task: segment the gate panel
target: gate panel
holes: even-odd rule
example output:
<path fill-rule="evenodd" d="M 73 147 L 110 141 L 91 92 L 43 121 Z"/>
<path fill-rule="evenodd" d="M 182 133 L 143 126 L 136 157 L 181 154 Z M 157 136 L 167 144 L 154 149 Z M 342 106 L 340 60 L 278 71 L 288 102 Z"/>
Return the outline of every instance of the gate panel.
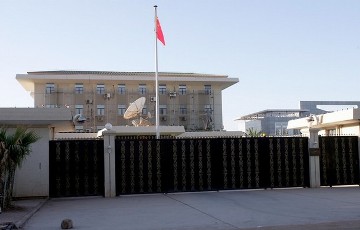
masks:
<path fill-rule="evenodd" d="M 308 143 L 307 138 L 298 137 L 290 138 L 270 138 L 262 137 L 260 138 L 206 138 L 184 139 L 163 139 L 159 140 L 149 139 L 116 139 L 116 177 L 117 195 L 139 193 L 200 191 L 232 189 L 245 189 L 283 187 L 309 186 L 309 169 Z"/>
<path fill-rule="evenodd" d="M 49 193 L 50 197 L 84 196 L 97 195 L 104 195 L 104 165 L 103 144 L 103 140 L 68 140 L 64 141 L 49 141 L 49 165 L 50 163 L 49 172 Z"/>
<path fill-rule="evenodd" d="M 160 146 L 160 140 L 146 140 L 133 139 L 129 140 L 123 139 L 115 139 L 116 153 L 115 157 L 116 165 L 116 187 L 117 195 L 124 194 L 146 193 L 161 192 L 163 191 L 163 187 L 161 167 L 162 156 Z"/>
<path fill-rule="evenodd" d="M 195 191 L 217 190 L 216 175 L 212 173 L 215 167 L 213 158 L 214 156 L 212 152 L 215 146 L 213 141 L 212 143 L 210 139 L 170 139 L 166 140 L 162 140 L 162 150 L 164 150 L 164 158 L 163 165 L 165 185 L 164 192 Z"/>
<path fill-rule="evenodd" d="M 351 184 L 359 184 L 359 164 L 358 141 L 358 136 L 328 136 L 326 137 L 319 137 L 320 157 L 321 183 L 322 186 L 344 185 Z"/>
<path fill-rule="evenodd" d="M 219 186 L 222 189 L 264 188 L 285 187 L 295 187 L 299 186 L 304 187 L 309 186 L 309 168 L 308 143 L 307 138 L 301 138 L 297 137 L 291 138 L 286 137 L 272 138 L 262 138 L 247 138 L 225 139 L 221 139 L 222 147 L 222 173 L 223 177 Z"/>
<path fill-rule="evenodd" d="M 232 138 L 230 139 L 219 139 L 219 143 L 218 146 L 222 148 L 220 150 L 217 154 L 221 156 L 220 165 L 220 172 L 222 176 L 220 179 L 219 189 L 232 189 L 253 188 L 257 188 L 261 187 L 260 180 L 260 169 L 261 167 L 259 163 L 259 139 L 255 138 Z"/>
<path fill-rule="evenodd" d="M 290 137 L 275 137 L 273 138 L 269 138 L 269 166 L 270 182 L 268 187 L 274 188 L 275 187 L 306 187 L 310 185 L 309 170 L 308 138 Z"/>

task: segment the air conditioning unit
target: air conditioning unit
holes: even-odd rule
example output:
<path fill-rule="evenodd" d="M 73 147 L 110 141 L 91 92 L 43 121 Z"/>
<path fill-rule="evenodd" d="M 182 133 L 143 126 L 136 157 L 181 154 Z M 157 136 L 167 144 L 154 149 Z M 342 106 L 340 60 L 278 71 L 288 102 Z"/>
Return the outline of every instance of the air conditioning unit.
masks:
<path fill-rule="evenodd" d="M 167 119 L 167 117 L 161 117 L 161 121 L 166 121 Z"/>
<path fill-rule="evenodd" d="M 97 121 L 104 121 L 104 116 L 100 115 L 98 116 L 97 117 Z"/>
<path fill-rule="evenodd" d="M 150 101 L 152 102 L 156 102 L 156 97 L 150 97 Z"/>
<path fill-rule="evenodd" d="M 185 117 L 181 117 L 182 122 L 183 121 L 186 121 L 188 119 Z"/>
<path fill-rule="evenodd" d="M 109 93 L 105 93 L 104 95 L 104 99 L 110 99 L 111 98 L 111 94 Z"/>
<path fill-rule="evenodd" d="M 176 97 L 177 93 L 175 92 L 169 92 L 169 96 L 172 97 Z"/>
<path fill-rule="evenodd" d="M 93 100 L 91 99 L 87 99 L 86 102 L 86 104 L 93 104 Z"/>

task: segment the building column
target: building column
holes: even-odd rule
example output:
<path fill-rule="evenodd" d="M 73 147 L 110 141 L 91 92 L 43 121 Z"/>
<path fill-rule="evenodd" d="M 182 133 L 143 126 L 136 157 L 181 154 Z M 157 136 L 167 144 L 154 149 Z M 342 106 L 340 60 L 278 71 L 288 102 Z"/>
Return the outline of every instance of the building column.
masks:
<path fill-rule="evenodd" d="M 115 175 L 116 171 L 115 166 L 115 132 L 109 130 L 103 132 L 104 142 L 104 183 L 105 197 L 115 197 L 116 195 L 116 184 Z"/>
<path fill-rule="evenodd" d="M 319 141 L 319 137 L 318 135 L 319 129 L 311 128 L 309 128 L 309 160 L 310 180 L 310 186 L 311 188 L 315 188 L 320 187 L 321 183 L 320 182 L 320 156 Z"/>

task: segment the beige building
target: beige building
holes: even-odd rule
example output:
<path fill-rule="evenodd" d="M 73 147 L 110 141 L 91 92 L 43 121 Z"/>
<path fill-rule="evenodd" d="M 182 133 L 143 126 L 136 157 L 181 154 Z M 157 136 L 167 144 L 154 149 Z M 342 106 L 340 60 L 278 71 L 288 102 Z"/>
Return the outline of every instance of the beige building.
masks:
<path fill-rule="evenodd" d="M 34 131 L 40 138 L 38 141 L 31 145 L 31 154 L 27 156 L 20 168 L 16 169 L 14 189 L 13 197 L 40 197 L 49 195 L 49 140 L 52 140 L 57 132 L 71 131 L 73 128 L 71 113 L 69 109 L 61 108 L 54 108 L 50 109 L 40 108 L 0 108 L 0 127 L 6 127 L 11 132 L 18 126 L 24 126 Z"/>
<path fill-rule="evenodd" d="M 43 71 L 41 72 L 29 72 L 25 74 L 17 74 L 16 78 L 25 89 L 30 92 L 34 99 L 34 106 L 47 108 L 66 107 L 70 108 L 75 119 L 75 127 L 76 131 L 95 132 L 103 128 L 106 123 L 110 123 L 115 126 L 132 125 L 132 119 L 126 120 L 123 116 L 130 103 L 141 97 L 145 97 L 146 101 L 140 115 L 155 125 L 155 108 L 156 104 L 155 77 L 154 72 L 111 72 L 89 71 Z M 238 78 L 230 78 L 224 75 L 218 75 L 187 73 L 159 73 L 159 117 L 161 126 L 184 126 L 186 131 L 213 130 L 223 130 L 222 111 L 222 90 L 238 82 Z"/>

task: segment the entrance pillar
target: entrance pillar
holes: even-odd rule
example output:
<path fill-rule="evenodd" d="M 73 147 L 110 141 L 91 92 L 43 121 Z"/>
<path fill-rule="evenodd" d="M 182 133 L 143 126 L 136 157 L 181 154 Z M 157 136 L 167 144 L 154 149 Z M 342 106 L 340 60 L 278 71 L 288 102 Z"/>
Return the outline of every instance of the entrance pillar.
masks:
<path fill-rule="evenodd" d="M 319 138 L 319 134 L 318 136 L 319 129 L 313 128 L 309 128 L 309 154 L 310 154 L 309 158 L 310 182 L 310 186 L 311 188 L 315 188 L 320 187 L 321 183 L 320 182 L 320 159 Z"/>
<path fill-rule="evenodd" d="M 115 165 L 115 132 L 110 130 L 104 131 L 103 130 L 104 144 L 104 181 L 105 197 L 115 197 L 116 195 Z"/>

